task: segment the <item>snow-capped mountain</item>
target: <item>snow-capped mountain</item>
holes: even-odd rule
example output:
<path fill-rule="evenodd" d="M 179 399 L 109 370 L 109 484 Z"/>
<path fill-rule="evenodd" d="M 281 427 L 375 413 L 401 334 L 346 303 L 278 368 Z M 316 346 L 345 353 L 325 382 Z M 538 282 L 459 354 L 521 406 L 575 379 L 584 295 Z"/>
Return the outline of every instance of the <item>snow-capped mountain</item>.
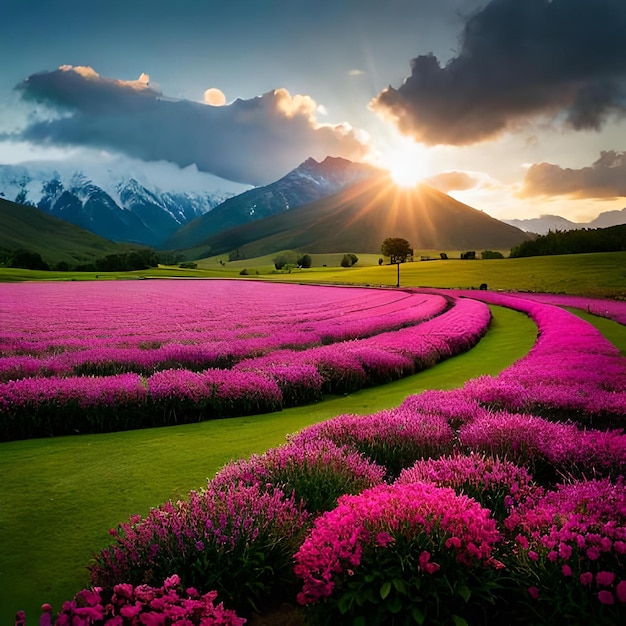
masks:
<path fill-rule="evenodd" d="M 576 230 L 586 228 L 592 229 L 609 227 L 626 224 L 626 207 L 625 209 L 608 211 L 601 213 L 593 221 L 584 223 L 571 221 L 565 218 L 555 215 L 542 215 L 538 218 L 502 220 L 507 223 L 527 232 L 544 235 L 551 231 L 559 231 Z"/>
<path fill-rule="evenodd" d="M 158 164 L 150 168 L 129 167 L 129 162 L 115 164 L 105 169 L 92 167 L 88 164 L 80 169 L 54 164 L 0 165 L 0 197 L 22 204 L 27 204 L 113 241 L 122 241 L 158 246 L 183 225 L 209 211 L 229 198 L 250 189 L 250 187 L 198 172 L 181 170 L 167 164 Z"/>
<path fill-rule="evenodd" d="M 310 157 L 296 168 L 274 183 L 261 187 L 257 187 L 227 200 L 210 212 L 205 214 L 180 228 L 166 244 L 167 248 L 178 249 L 191 248 L 202 244 L 205 239 L 214 234 L 227 229 L 278 214 L 336 193 L 351 185 L 371 176 L 380 175 L 380 170 L 370 165 L 354 162 L 338 157 L 327 157 L 321 163 Z"/>

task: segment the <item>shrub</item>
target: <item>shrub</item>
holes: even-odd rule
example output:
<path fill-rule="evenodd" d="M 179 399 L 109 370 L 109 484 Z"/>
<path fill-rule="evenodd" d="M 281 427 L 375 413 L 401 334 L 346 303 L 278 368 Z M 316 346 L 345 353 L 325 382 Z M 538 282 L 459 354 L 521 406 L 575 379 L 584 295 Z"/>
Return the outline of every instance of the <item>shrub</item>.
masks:
<path fill-rule="evenodd" d="M 327 625 L 342 623 L 375 624 L 414 623 L 443 624 L 477 615 L 484 617 L 485 603 L 492 602 L 491 592 L 499 563 L 493 559 L 493 551 L 501 537 L 488 510 L 466 496 L 457 496 L 453 490 L 424 483 L 414 483 L 403 485 L 381 485 L 356 496 L 345 496 L 340 499 L 338 507 L 317 519 L 312 530 L 295 556 L 297 575 L 303 579 L 303 589 L 297 601 L 313 608 L 314 624 Z"/>
<path fill-rule="evenodd" d="M 55 622 L 55 626 L 120 626 L 124 624 L 141 624 L 147 626 L 160 626 L 176 622 L 190 626 L 243 626 L 246 620 L 237 616 L 234 611 L 225 609 L 222 603 L 214 604 L 218 593 L 214 591 L 201 595 L 194 587 L 183 590 L 178 576 L 174 575 L 165 579 L 162 587 L 156 588 L 145 585 L 117 584 L 111 593 L 104 593 L 100 587 L 83 590 L 76 594 L 73 600 L 65 602 L 62 609 Z"/>
<path fill-rule="evenodd" d="M 481 258 L 484 259 L 500 259 L 504 258 L 503 254 L 497 251 L 487 250 L 485 250 L 481 252 Z"/>
<path fill-rule="evenodd" d="M 297 259 L 297 265 L 303 268 L 310 268 L 312 265 L 312 259 L 310 255 L 306 254 Z"/>
<path fill-rule="evenodd" d="M 460 428 L 458 438 L 464 450 L 481 452 L 508 459 L 527 467 L 539 482 L 553 484 L 562 474 L 580 478 L 591 474 L 597 477 L 621 475 L 626 462 L 626 436 L 620 431 L 581 430 L 574 424 L 555 423 L 536 416 L 503 412 L 485 413 Z"/>
<path fill-rule="evenodd" d="M 295 591 L 292 557 L 301 542 L 308 516 L 292 497 L 285 497 L 282 490 L 232 484 L 229 488 L 214 489 L 210 484 L 204 492 L 192 492 L 186 501 L 170 502 L 150 511 L 146 519 L 136 516 L 110 532 L 115 542 L 97 554 L 90 569 L 92 584 L 110 589 L 121 581 L 136 585 L 156 583 L 175 570 L 185 587 L 195 587 L 201 594 L 215 589 L 226 605 L 245 615 L 267 603 L 288 597 L 291 590 Z"/>
<path fill-rule="evenodd" d="M 514 508 L 504 524 L 515 542 L 506 563 L 519 586 L 521 619 L 544 623 L 606 624 L 626 623 L 626 487 L 621 478 L 615 485 L 606 479 L 580 482 L 559 486 L 557 490 L 541 493 Z"/>
<path fill-rule="evenodd" d="M 223 468 L 211 482 L 212 489 L 229 488 L 234 484 L 257 485 L 261 487 L 277 487 L 290 494 L 311 513 L 320 513 L 334 508 L 339 497 L 345 494 L 356 494 L 365 489 L 381 483 L 385 473 L 383 468 L 366 459 L 346 446 L 337 445 L 328 439 L 317 439 L 304 442 L 292 443 L 272 449 L 260 456 L 254 455 L 248 460 L 231 463 Z"/>
<path fill-rule="evenodd" d="M 401 470 L 412 465 L 416 460 L 449 452 L 455 435 L 444 417 L 423 414 L 419 415 L 399 408 L 380 412 L 369 416 L 343 415 L 330 420 L 313 425 L 292 436 L 291 440 L 294 444 L 302 445 L 306 442 L 320 438 L 329 438 L 338 445 L 348 445 L 381 466 L 385 467 L 388 476 L 397 477 Z"/>
<path fill-rule="evenodd" d="M 344 254 L 340 263 L 342 267 L 350 267 L 357 263 L 358 261 L 358 257 L 351 253 L 349 254 Z"/>
<path fill-rule="evenodd" d="M 463 494 L 473 498 L 486 508 L 490 509 L 495 519 L 503 521 L 511 506 L 524 500 L 532 493 L 533 485 L 531 477 L 527 470 L 510 462 L 481 454 L 466 455 L 457 454 L 436 459 L 420 460 L 411 467 L 402 471 L 395 484 L 404 484 L 414 482 L 431 482 L 437 486 L 453 488 L 458 494 Z"/>
<path fill-rule="evenodd" d="M 280 270 L 285 269 L 285 266 L 290 265 L 297 266 L 297 255 L 293 252 L 289 251 L 278 255 L 273 260 L 276 270 Z"/>

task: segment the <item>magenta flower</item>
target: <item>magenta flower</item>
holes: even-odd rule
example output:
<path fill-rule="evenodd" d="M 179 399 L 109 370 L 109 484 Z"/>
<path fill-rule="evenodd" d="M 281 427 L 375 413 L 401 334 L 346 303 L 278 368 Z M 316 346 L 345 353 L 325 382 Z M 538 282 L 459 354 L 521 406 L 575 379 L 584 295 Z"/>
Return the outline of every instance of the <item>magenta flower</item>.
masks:
<path fill-rule="evenodd" d="M 613 572 L 601 571 L 596 574 L 596 581 L 599 586 L 611 586 L 615 578 L 615 574 Z"/>
<path fill-rule="evenodd" d="M 612 593 L 612 592 L 606 590 L 602 590 L 598 592 L 598 598 L 601 603 L 605 605 L 613 605 L 614 603 L 614 597 Z"/>
<path fill-rule="evenodd" d="M 376 545 L 375 538 L 383 531 L 396 539 L 391 546 L 401 539 L 409 542 L 419 552 L 415 555 L 423 572 L 434 575 L 440 567 L 442 558 L 467 566 L 491 567 L 492 551 L 501 538 L 488 511 L 466 496 L 457 496 L 450 488 L 442 488 L 426 483 L 409 483 L 398 485 L 382 485 L 367 490 L 356 496 L 343 496 L 335 509 L 326 513 L 317 519 L 312 530 L 295 557 L 295 572 L 303 581 L 303 589 L 298 601 L 304 604 L 317 602 L 333 593 L 337 584 L 341 584 L 341 574 L 350 568 L 356 573 L 363 570 L 362 557 L 377 559 L 372 550 L 385 550 L 390 548 Z M 444 552 L 439 551 L 448 538 L 453 540 Z M 435 556 L 437 563 L 430 561 Z"/>
<path fill-rule="evenodd" d="M 626 580 L 622 580 L 617 584 L 616 589 L 616 595 L 620 602 L 625 603 L 626 603 Z"/>

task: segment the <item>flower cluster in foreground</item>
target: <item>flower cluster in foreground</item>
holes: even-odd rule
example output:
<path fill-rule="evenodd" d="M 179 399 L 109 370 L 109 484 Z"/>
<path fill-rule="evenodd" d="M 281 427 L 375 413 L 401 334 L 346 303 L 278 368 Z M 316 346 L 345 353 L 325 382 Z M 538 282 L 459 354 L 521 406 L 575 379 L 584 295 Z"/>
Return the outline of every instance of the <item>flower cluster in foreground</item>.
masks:
<path fill-rule="evenodd" d="M 65 602 L 62 609 L 55 622 L 55 626 L 89 626 L 95 624 L 106 626 L 140 625 L 145 626 L 163 626 L 176 623 L 182 626 L 243 626 L 246 620 L 237 616 L 235 612 L 224 608 L 223 603 L 215 604 L 217 592 L 210 592 L 201 595 L 195 588 L 187 588 L 183 592 L 178 575 L 172 575 L 166 579 L 161 587 L 157 588 L 144 585 L 119 584 L 114 587 L 112 595 L 106 596 L 101 588 L 97 587 L 80 591 L 72 601 Z"/>

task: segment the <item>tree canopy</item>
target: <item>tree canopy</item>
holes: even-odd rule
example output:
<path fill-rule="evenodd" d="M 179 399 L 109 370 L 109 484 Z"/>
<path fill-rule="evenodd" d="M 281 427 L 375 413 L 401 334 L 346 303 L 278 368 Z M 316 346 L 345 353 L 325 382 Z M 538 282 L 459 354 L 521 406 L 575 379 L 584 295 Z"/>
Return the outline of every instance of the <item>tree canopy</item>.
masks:
<path fill-rule="evenodd" d="M 390 257 L 390 264 L 406 262 L 411 259 L 413 255 L 413 249 L 410 243 L 405 239 L 395 237 L 397 238 L 386 238 L 381 245 L 381 253 L 385 256 Z"/>

